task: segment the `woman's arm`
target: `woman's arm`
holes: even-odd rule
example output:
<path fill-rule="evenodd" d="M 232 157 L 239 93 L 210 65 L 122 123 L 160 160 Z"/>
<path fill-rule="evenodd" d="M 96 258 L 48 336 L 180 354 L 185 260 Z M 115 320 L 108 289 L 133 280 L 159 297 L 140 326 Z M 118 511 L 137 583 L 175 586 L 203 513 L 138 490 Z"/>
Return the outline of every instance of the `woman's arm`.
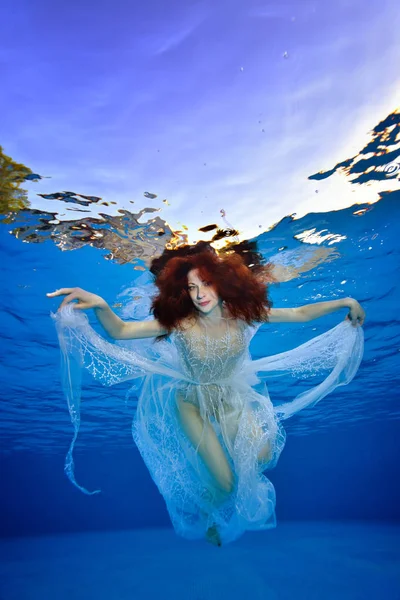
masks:
<path fill-rule="evenodd" d="M 156 319 L 144 321 L 124 321 L 117 316 L 111 309 L 108 304 L 94 309 L 95 315 L 105 331 L 113 338 L 117 340 L 136 339 L 155 337 L 161 336 L 167 334 L 167 332 Z"/>
<path fill-rule="evenodd" d="M 86 309 L 93 308 L 96 316 L 103 328 L 109 336 L 115 339 L 134 339 L 154 337 L 165 335 L 167 332 L 157 320 L 141 321 L 131 321 L 125 322 L 116 315 L 102 297 L 78 288 L 63 288 L 47 295 L 49 297 L 65 296 L 58 310 L 61 309 L 71 302 L 78 301 L 72 305 L 74 309 Z"/>
<path fill-rule="evenodd" d="M 283 309 L 270 309 L 266 315 L 267 322 L 307 322 L 337 311 L 343 308 L 348 308 L 349 310 L 347 317 L 354 326 L 358 324 L 363 325 L 365 318 L 365 312 L 357 301 L 351 298 L 344 298 L 344 299 L 304 305 L 297 308 Z"/>

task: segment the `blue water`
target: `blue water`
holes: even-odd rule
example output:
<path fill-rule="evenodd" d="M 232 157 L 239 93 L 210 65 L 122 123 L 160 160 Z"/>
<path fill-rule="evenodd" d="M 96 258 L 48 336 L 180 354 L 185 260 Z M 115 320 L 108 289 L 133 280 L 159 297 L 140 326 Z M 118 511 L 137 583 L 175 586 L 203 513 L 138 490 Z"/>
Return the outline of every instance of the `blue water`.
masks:
<path fill-rule="evenodd" d="M 72 284 L 102 294 L 111 305 L 118 301 L 118 295 L 141 274 L 129 265 L 103 259 L 106 252 L 89 246 L 63 253 L 50 239 L 43 243 L 25 243 L 10 234 L 10 225 L 0 223 L 1 267 L 1 424 L 2 454 L 1 465 L 2 565 L 0 571 L 1 599 L 72 598 L 159 598 L 169 594 L 175 598 L 215 598 L 225 590 L 233 597 L 267 598 L 400 598 L 400 492 L 396 482 L 400 457 L 399 444 L 399 286 L 400 221 L 399 192 L 392 192 L 377 203 L 324 214 L 310 214 L 299 220 L 287 218 L 257 239 L 265 257 L 280 255 L 295 264 L 301 262 L 313 246 L 304 240 L 303 232 L 312 230 L 323 246 L 334 250 L 327 260 L 298 278 L 270 289 L 275 306 L 290 306 L 351 295 L 358 299 L 366 309 L 365 357 L 355 380 L 308 410 L 286 422 L 288 442 L 278 465 L 269 475 L 277 490 L 277 531 L 247 534 L 234 544 L 218 549 L 201 542 L 180 541 L 172 531 L 164 504 L 129 436 L 133 405 L 125 401 L 126 386 L 103 388 L 86 377 L 82 416 L 82 427 L 76 450 L 77 477 L 89 488 L 102 488 L 102 494 L 88 498 L 75 489 L 63 475 L 63 462 L 72 431 L 60 384 L 58 347 L 50 313 L 58 305 L 44 296 L 47 291 Z M 345 312 L 306 324 L 264 326 L 251 346 L 254 356 L 286 350 L 323 331 L 345 317 Z M 284 397 L 297 382 L 280 380 L 269 389 L 276 396 Z"/>

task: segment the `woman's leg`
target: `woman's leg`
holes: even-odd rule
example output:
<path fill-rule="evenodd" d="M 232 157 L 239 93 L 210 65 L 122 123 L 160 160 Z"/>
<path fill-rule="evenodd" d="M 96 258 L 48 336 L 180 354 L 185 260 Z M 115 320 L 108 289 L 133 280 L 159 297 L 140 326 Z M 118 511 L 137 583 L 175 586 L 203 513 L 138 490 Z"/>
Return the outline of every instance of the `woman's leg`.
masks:
<path fill-rule="evenodd" d="M 251 439 L 253 441 L 258 445 L 259 445 L 263 438 L 265 438 L 265 433 L 257 422 L 255 417 L 253 413 L 249 412 L 246 417 L 247 421 L 247 425 L 249 428 Z M 257 458 L 258 462 L 262 464 L 267 463 L 271 460 L 273 454 L 271 440 L 267 439 L 258 450 Z"/>
<path fill-rule="evenodd" d="M 239 426 L 240 419 L 245 419 L 244 425 L 246 432 L 246 437 L 248 438 L 249 444 L 256 443 L 258 447 L 262 442 L 261 446 L 258 450 L 257 459 L 260 464 L 268 463 L 273 454 L 271 440 L 267 440 L 262 443 L 263 438 L 265 438 L 265 433 L 257 422 L 256 415 L 250 410 L 246 410 L 245 414 L 227 410 L 224 414 L 223 423 L 221 423 L 221 417 L 219 421 L 226 435 L 228 445 L 233 449 Z"/>
<path fill-rule="evenodd" d="M 214 429 L 208 421 L 204 421 L 201 416 L 198 408 L 192 404 L 179 399 L 177 401 L 179 418 L 184 432 L 204 462 L 207 468 L 213 477 L 218 495 L 217 502 L 223 502 L 234 489 L 234 477 L 225 453 L 218 439 Z"/>

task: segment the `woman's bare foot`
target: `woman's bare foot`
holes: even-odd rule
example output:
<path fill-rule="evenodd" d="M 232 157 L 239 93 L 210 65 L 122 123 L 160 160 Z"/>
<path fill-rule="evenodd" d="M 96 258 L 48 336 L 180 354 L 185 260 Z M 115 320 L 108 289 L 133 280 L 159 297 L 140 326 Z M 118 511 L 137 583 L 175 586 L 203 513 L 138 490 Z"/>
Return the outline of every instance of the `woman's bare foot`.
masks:
<path fill-rule="evenodd" d="M 207 529 L 206 534 L 206 540 L 210 543 L 216 546 L 217 546 L 221 547 L 222 543 L 218 529 L 215 523 L 212 526 Z"/>

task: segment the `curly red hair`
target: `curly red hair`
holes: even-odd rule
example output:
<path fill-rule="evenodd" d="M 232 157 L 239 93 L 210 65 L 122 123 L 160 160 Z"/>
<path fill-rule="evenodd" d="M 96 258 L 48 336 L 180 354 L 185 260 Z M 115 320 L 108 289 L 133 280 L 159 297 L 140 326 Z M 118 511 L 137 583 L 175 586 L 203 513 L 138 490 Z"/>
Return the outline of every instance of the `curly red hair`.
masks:
<path fill-rule="evenodd" d="M 219 296 L 224 302 L 229 313 L 233 318 L 243 320 L 249 324 L 266 320 L 267 314 L 272 305 L 267 295 L 267 284 L 258 278 L 246 264 L 240 255 L 234 253 L 224 255 L 220 258 L 216 253 L 205 250 L 192 255 L 170 257 L 158 273 L 155 282 L 160 292 L 152 301 L 152 309 L 154 316 L 169 333 L 184 319 L 191 316 L 195 316 L 198 312 L 192 301 L 188 291 L 188 274 L 192 269 L 197 269 L 201 278 L 211 283 Z"/>

